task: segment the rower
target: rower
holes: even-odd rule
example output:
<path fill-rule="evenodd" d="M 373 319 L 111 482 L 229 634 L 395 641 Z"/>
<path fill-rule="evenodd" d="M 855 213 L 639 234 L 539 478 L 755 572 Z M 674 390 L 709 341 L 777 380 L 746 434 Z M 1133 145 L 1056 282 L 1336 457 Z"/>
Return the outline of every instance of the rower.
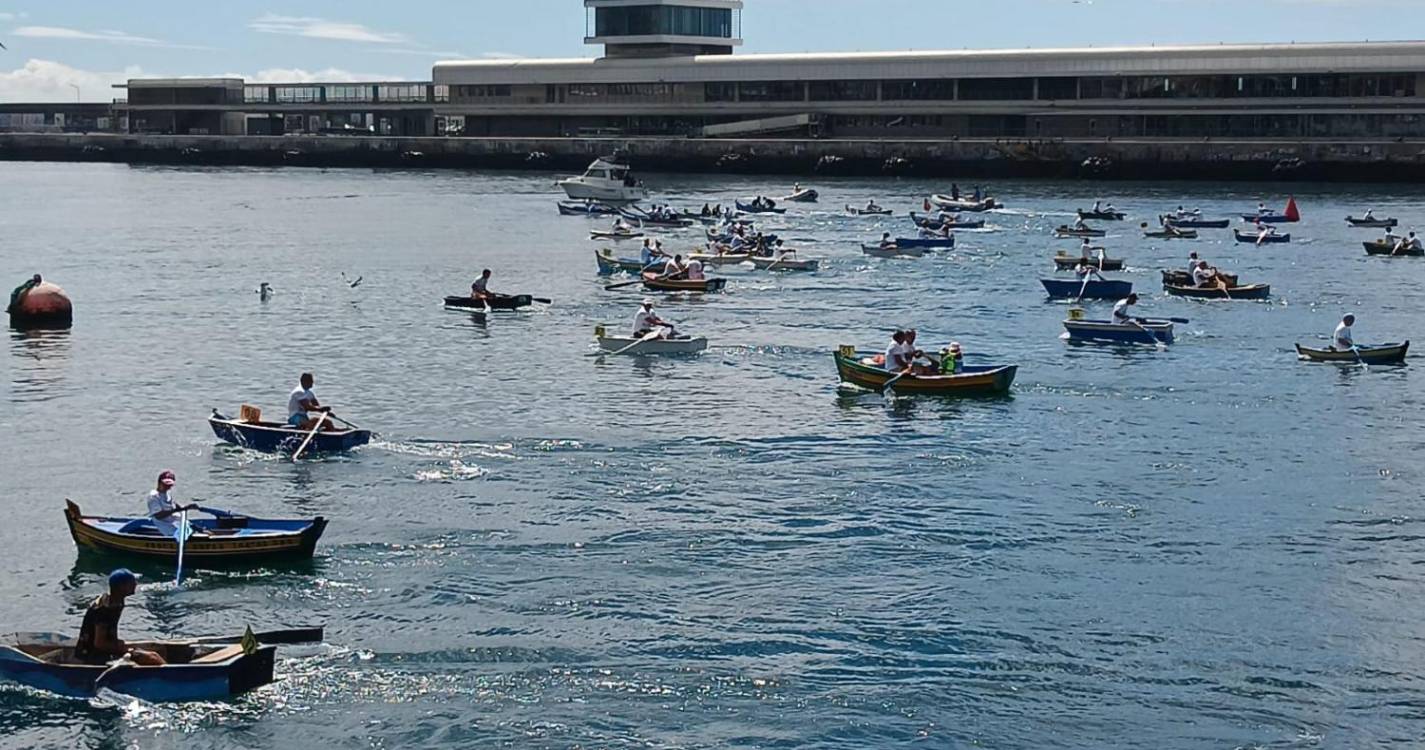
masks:
<path fill-rule="evenodd" d="M 494 296 L 488 291 L 488 283 L 491 277 L 492 273 L 490 269 L 484 269 L 479 277 L 471 286 L 471 298 L 477 300 L 488 300 Z"/>
<path fill-rule="evenodd" d="M 1089 263 L 1088 258 L 1080 258 L 1075 267 L 1075 273 L 1077 277 L 1081 279 L 1092 278 L 1102 281 L 1106 281 L 1097 267 Z"/>
<path fill-rule="evenodd" d="M 703 263 L 699 260 L 691 258 L 686 267 L 685 275 L 688 280 L 693 281 L 701 281 L 706 279 L 703 269 Z"/>
<path fill-rule="evenodd" d="M 269 301 L 273 293 L 273 290 L 268 282 L 261 282 L 258 290 L 257 291 L 261 302 L 265 302 Z"/>
<path fill-rule="evenodd" d="M 173 471 L 165 470 L 158 476 L 156 488 L 148 493 L 146 503 L 149 517 L 161 536 L 174 538 L 177 528 L 169 519 L 173 516 L 184 511 L 198 509 L 197 505 L 178 506 L 172 499 L 171 491 L 177 481 Z"/>
<path fill-rule="evenodd" d="M 1271 213 L 1270 209 L 1266 207 L 1265 203 L 1259 203 L 1257 210 L 1258 217 L 1267 215 Z"/>
<path fill-rule="evenodd" d="M 893 333 L 892 340 L 884 354 L 883 368 L 888 372 L 900 373 L 908 368 L 911 364 L 909 354 L 911 353 L 906 344 L 906 332 L 898 330 Z"/>
<path fill-rule="evenodd" d="M 1198 253 L 1195 250 L 1189 253 L 1189 261 L 1187 271 L 1190 274 L 1196 270 L 1199 259 Z"/>
<path fill-rule="evenodd" d="M 896 244 L 892 238 L 889 232 L 884 232 L 879 244 L 880 249 L 886 250 L 895 248 Z"/>
<path fill-rule="evenodd" d="M 874 199 L 869 200 L 865 210 L 868 212 L 877 212 L 883 210 L 875 201 Z"/>
<path fill-rule="evenodd" d="M 651 239 L 645 238 L 643 245 L 640 252 L 640 261 L 643 267 L 646 269 L 657 264 L 661 254 L 653 247 Z"/>
<path fill-rule="evenodd" d="M 1195 287 L 1202 288 L 1217 286 L 1218 274 L 1216 270 L 1209 267 L 1208 263 L 1204 260 L 1200 260 L 1192 272 L 1192 280 Z"/>
<path fill-rule="evenodd" d="M 1096 214 L 1101 212 L 1101 200 L 1096 200 L 1093 205 L 1091 212 Z"/>
<path fill-rule="evenodd" d="M 1113 204 L 1109 202 L 1104 210 L 1106 212 L 1112 214 L 1117 212 Z"/>
<path fill-rule="evenodd" d="M 702 208 L 701 216 L 708 217 L 712 215 L 710 205 L 706 202 Z"/>
<path fill-rule="evenodd" d="M 958 184 L 952 183 L 951 194 L 951 199 L 958 202 L 960 199 L 960 190 Z"/>
<path fill-rule="evenodd" d="M 149 650 L 129 647 L 118 635 L 118 625 L 128 597 L 135 593 L 137 586 L 137 577 L 127 569 L 120 568 L 111 572 L 108 578 L 108 592 L 99 596 L 90 603 L 85 612 L 73 653 L 75 659 L 85 664 L 104 666 L 117 659 L 126 658 L 141 666 L 161 666 L 166 663 L 163 657 Z"/>
<path fill-rule="evenodd" d="M 1127 297 L 1117 302 L 1112 311 L 1112 319 L 1114 323 L 1122 325 L 1131 325 L 1135 322 L 1132 313 L 1132 306 L 1138 303 L 1138 296 L 1134 293 L 1130 293 Z"/>
<path fill-rule="evenodd" d="M 936 368 L 925 352 L 916 348 L 915 343 L 917 332 L 913 329 L 908 329 L 905 333 L 905 349 L 909 351 L 907 361 L 913 375 L 936 375 Z"/>
<path fill-rule="evenodd" d="M 1355 315 L 1346 313 L 1332 334 L 1332 348 L 1339 350 L 1351 350 L 1355 349 L 1352 332 L 1352 327 L 1355 321 Z"/>
<path fill-rule="evenodd" d="M 678 279 L 683 277 L 686 272 L 686 267 L 683 263 L 681 254 L 676 254 L 665 266 L 663 272 L 662 277 L 666 279 Z"/>
<path fill-rule="evenodd" d="M 1076 231 L 1085 231 L 1089 229 L 1085 222 L 1082 216 L 1079 216 L 1075 221 L 1073 228 Z"/>
<path fill-rule="evenodd" d="M 676 337 L 674 326 L 670 323 L 661 319 L 653 313 L 654 302 L 653 298 L 645 298 L 635 315 L 633 325 L 633 336 L 640 339 L 655 331 L 659 331 L 659 338 L 667 339 Z"/>
<path fill-rule="evenodd" d="M 1363 213 L 1362 221 L 1368 221 L 1373 220 L 1373 209 L 1368 209 Z"/>
<path fill-rule="evenodd" d="M 1401 239 L 1393 250 L 1391 254 L 1398 254 L 1409 251 L 1418 252 L 1422 250 L 1422 243 L 1421 239 L 1417 237 L 1416 232 L 1410 231 L 1407 237 Z"/>
<path fill-rule="evenodd" d="M 314 383 L 314 376 L 310 373 L 302 373 L 297 387 L 293 389 L 289 396 L 287 425 L 302 430 L 313 430 L 318 423 L 318 419 L 309 416 L 309 412 L 317 412 L 324 415 L 320 418 L 327 421 L 327 428 L 331 426 L 328 415 L 332 408 L 320 404 L 312 390 Z"/>

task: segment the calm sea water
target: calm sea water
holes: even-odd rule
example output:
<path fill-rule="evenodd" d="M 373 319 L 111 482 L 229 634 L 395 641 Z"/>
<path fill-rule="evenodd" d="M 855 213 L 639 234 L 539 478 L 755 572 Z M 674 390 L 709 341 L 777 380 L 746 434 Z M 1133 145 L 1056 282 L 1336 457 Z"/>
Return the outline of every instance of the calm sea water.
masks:
<path fill-rule="evenodd" d="M 65 497 L 101 514 L 136 513 L 161 468 L 178 472 L 178 495 L 265 516 L 324 515 L 333 521 L 311 565 L 199 574 L 177 591 L 166 568 L 151 567 L 122 624 L 128 636 L 197 634 L 325 623 L 328 643 L 282 650 L 279 682 L 226 704 L 145 705 L 115 694 L 80 702 L 13 687 L 0 690 L 0 743 L 7 747 L 372 748 L 1364 747 L 1418 742 L 1425 734 L 1420 501 L 1422 388 L 1416 369 L 1298 364 L 1291 344 L 1322 340 L 1345 310 L 1358 314 L 1357 339 L 1380 342 L 1420 334 L 1425 261 L 1367 258 L 1342 217 L 1368 208 L 1425 227 L 1420 191 L 1333 185 L 1295 187 L 1305 215 L 1291 244 L 1255 249 L 1212 229 L 1201 242 L 1143 241 L 1135 223 L 1183 202 L 1223 216 L 1286 199 L 1275 185 L 994 183 L 1009 210 L 989 215 L 993 231 L 961 233 L 959 249 L 914 261 L 867 260 L 857 243 L 911 229 L 902 213 L 947 185 L 899 181 L 816 181 L 824 200 L 764 223 L 825 263 L 821 273 L 777 276 L 730 268 L 727 295 L 669 299 L 659 310 L 714 345 L 699 359 L 586 358 L 596 323 L 625 328 L 643 291 L 605 291 L 593 265 L 590 220 L 556 216 L 551 175 L 427 172 L 200 170 L 8 163 L 0 165 L 0 278 L 9 286 L 38 270 L 77 301 L 72 333 L 7 336 L 0 415 L 0 478 L 8 519 L 0 528 L 0 630 L 73 630 L 111 562 L 78 557 L 61 518 Z M 1067 305 L 1045 302 L 1037 278 L 1052 275 L 1050 229 L 1101 196 L 1132 214 L 1106 241 L 1145 296 L 1142 313 L 1190 318 L 1172 349 L 1072 347 L 1059 339 Z M 962 341 L 975 361 L 1020 364 L 1012 398 L 974 401 L 898 398 L 840 390 L 829 353 L 841 343 L 878 348 L 897 326 L 918 327 L 922 345 Z M 248 401 L 278 415 L 299 371 L 315 371 L 318 396 L 381 437 L 347 457 L 293 463 L 217 445 L 203 417 Z M 1183 267 L 1189 249 L 1275 291 L 1270 303 L 1185 301 L 1157 292 L 1157 268 Z M 498 289 L 553 297 L 553 306 L 480 324 L 438 304 L 489 266 Z M 789 187 L 726 177 L 650 176 L 659 197 L 686 207 Z M 875 197 L 902 218 L 846 218 L 839 208 Z M 690 232 L 665 235 L 672 250 L 695 244 Z M 264 305 L 253 291 L 264 280 L 279 291 Z"/>

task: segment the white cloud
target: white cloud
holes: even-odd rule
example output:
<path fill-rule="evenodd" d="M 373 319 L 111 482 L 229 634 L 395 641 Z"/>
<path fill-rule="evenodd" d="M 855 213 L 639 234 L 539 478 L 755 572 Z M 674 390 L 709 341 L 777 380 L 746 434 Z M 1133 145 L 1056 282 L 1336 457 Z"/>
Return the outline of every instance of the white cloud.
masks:
<path fill-rule="evenodd" d="M 112 84 L 126 82 L 128 78 L 146 77 L 146 73 L 137 66 L 131 66 L 119 71 L 90 71 L 74 68 L 55 61 L 31 59 L 21 68 L 9 71 L 0 71 L 0 102 L 72 102 L 77 98 L 73 85 L 79 85 L 84 102 L 104 101 L 123 96 L 123 92 L 111 88 Z"/>
<path fill-rule="evenodd" d="M 304 83 L 321 82 L 340 83 L 403 80 L 398 77 L 356 73 L 338 68 L 329 68 L 313 71 L 296 68 L 290 69 L 272 68 L 258 71 L 254 76 L 247 76 L 239 74 L 234 76 L 244 78 L 246 82 L 257 83 Z"/>
<path fill-rule="evenodd" d="M 381 53 L 422 57 L 434 59 L 465 59 L 468 57 L 464 53 L 456 51 L 443 51 L 415 48 L 383 48 L 376 48 L 376 51 Z"/>
<path fill-rule="evenodd" d="M 13 30 L 11 34 L 17 37 L 85 41 L 97 41 L 117 44 L 186 49 L 205 49 L 197 46 L 177 44 L 153 38 L 135 35 L 120 31 L 112 30 L 89 31 L 63 27 L 41 26 L 23 26 Z"/>
<path fill-rule="evenodd" d="M 267 13 L 249 23 L 249 28 L 262 33 L 289 35 L 311 38 L 379 44 L 410 44 L 409 38 L 405 34 L 375 30 L 356 23 L 333 21 L 321 18 L 289 16 Z"/>

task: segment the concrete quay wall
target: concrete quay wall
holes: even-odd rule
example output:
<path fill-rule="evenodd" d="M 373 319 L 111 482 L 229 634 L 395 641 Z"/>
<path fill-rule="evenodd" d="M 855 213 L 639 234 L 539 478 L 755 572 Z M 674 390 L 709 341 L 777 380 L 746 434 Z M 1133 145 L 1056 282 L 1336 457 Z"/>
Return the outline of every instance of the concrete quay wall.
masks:
<path fill-rule="evenodd" d="M 207 165 L 558 170 L 577 174 L 595 157 L 622 150 L 638 172 L 698 172 L 752 174 L 948 177 L 1035 177 L 1109 179 L 1338 180 L 1409 182 L 1425 180 L 1425 140 L 1293 141 L 1263 139 L 1064 139 L 1042 140 L 967 139 L 945 140 L 809 139 L 563 138 L 402 138 L 327 136 L 173 136 L 155 135 L 0 133 L 0 160 L 69 161 Z"/>

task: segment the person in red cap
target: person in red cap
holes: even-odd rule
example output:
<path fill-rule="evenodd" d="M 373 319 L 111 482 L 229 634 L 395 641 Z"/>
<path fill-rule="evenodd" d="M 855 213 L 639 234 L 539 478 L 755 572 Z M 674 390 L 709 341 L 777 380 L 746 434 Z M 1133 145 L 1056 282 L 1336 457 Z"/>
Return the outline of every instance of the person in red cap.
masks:
<path fill-rule="evenodd" d="M 158 476 L 156 489 L 150 492 L 147 497 L 147 505 L 149 516 L 161 535 L 172 538 L 176 531 L 176 527 L 170 517 L 183 511 L 196 509 L 197 505 L 179 506 L 174 503 L 170 492 L 176 482 L 176 477 L 173 471 L 165 470 Z"/>

